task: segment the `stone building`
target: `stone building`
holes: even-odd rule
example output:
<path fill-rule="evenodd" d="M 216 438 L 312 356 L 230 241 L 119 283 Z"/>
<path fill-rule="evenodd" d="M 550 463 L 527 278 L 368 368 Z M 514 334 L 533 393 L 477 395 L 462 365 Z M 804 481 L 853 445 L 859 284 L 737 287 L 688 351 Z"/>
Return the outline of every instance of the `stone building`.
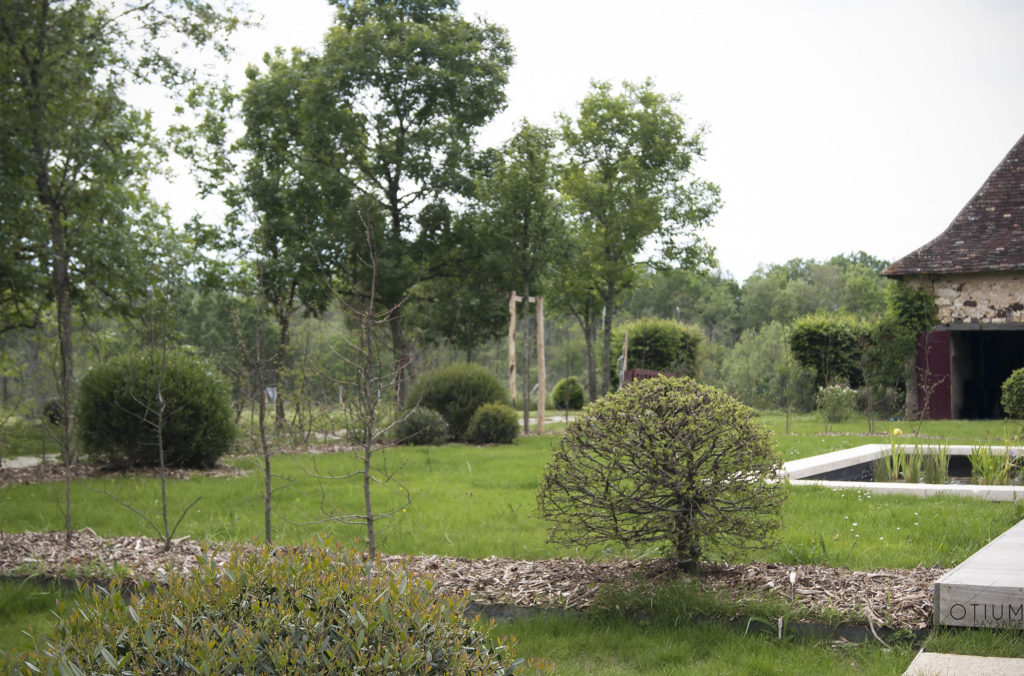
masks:
<path fill-rule="evenodd" d="M 913 376 L 908 383 L 908 404 L 919 406 L 928 418 L 996 418 L 1002 415 L 1000 404 L 1001 385 L 1013 370 L 1024 366 L 1024 137 L 1019 140 L 943 233 L 925 245 L 892 264 L 883 274 L 919 288 L 928 288 L 934 293 L 940 324 L 918 338 L 918 352 Z"/>

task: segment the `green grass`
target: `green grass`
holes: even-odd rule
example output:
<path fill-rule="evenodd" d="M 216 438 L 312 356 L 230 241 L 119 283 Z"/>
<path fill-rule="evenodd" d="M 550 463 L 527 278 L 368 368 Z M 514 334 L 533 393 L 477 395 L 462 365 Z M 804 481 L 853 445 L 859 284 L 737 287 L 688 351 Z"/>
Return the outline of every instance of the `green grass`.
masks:
<path fill-rule="evenodd" d="M 1013 630 L 939 628 L 932 632 L 925 643 L 925 649 L 930 652 L 998 657 L 1024 658 L 1024 632 Z"/>
<path fill-rule="evenodd" d="M 790 416 L 790 433 L 786 434 L 786 417 L 784 413 L 770 412 L 759 415 L 758 419 L 773 430 L 778 447 L 785 461 L 867 444 L 887 442 L 890 431 L 897 428 L 902 432 L 901 439 L 911 447 L 916 441 L 927 443 L 944 440 L 952 444 L 965 444 L 985 442 L 1001 445 L 1005 439 L 1021 438 L 1021 422 L 1009 420 L 981 420 L 977 421 L 955 420 L 927 421 L 875 421 L 874 434 L 869 433 L 868 421 L 862 416 L 856 416 L 842 423 L 834 423 L 832 433 L 825 434 L 823 418 L 818 413 L 796 414 Z"/>
<path fill-rule="evenodd" d="M 75 596 L 73 591 L 54 583 L 30 579 L 22 580 L 0 580 L 0 650 L 23 651 L 33 647 L 33 641 L 25 632 L 41 636 L 49 633 L 57 619 L 54 614 L 59 600 L 68 602 Z"/>
<path fill-rule="evenodd" d="M 536 515 L 536 491 L 557 436 L 520 438 L 515 444 L 496 447 L 395 448 L 383 455 L 384 465 L 409 492 L 411 501 L 399 518 L 382 524 L 377 547 L 387 553 L 438 554 L 477 558 L 493 555 L 532 559 L 583 555 L 594 557 L 657 555 L 656 551 L 608 549 L 584 551 L 547 544 L 545 524 Z M 677 612 L 647 613 L 641 623 L 631 614 L 595 611 L 580 615 L 523 619 L 497 629 L 520 637 L 520 655 L 550 660 L 558 673 L 900 673 L 913 657 L 908 647 L 887 652 L 873 645 L 836 649 L 823 642 L 744 635 L 733 627 L 697 622 L 688 613 L 700 603 L 676 600 Z M 786 505 L 778 544 L 769 550 L 728 556 L 729 561 L 761 560 L 793 564 L 820 564 L 864 570 L 881 567 L 954 566 L 1024 516 L 1023 506 L 949 497 L 872 496 L 863 491 L 794 486 Z M 359 513 L 363 496 L 358 481 L 317 480 L 308 473 L 339 474 L 352 470 L 352 460 L 343 454 L 292 454 L 274 456 L 274 537 L 280 543 L 298 543 L 324 534 L 339 542 L 363 546 L 364 528 L 319 520 L 333 514 Z M 262 538 L 262 476 L 257 458 L 237 457 L 227 461 L 250 472 L 245 477 L 203 478 L 168 482 L 173 514 L 197 497 L 201 500 L 184 521 L 178 534 L 209 540 L 245 541 Z M 113 495 L 156 517 L 160 484 L 154 479 L 119 477 L 78 481 L 73 484 L 73 527 L 89 527 L 104 536 L 150 534 L 140 519 L 115 501 Z M 781 450 L 789 459 L 883 440 L 882 435 L 868 436 L 863 418 L 836 425 L 834 435 L 823 435 L 824 425 L 816 416 L 793 416 L 788 437 L 783 414 L 766 414 L 760 419 L 774 429 Z M 63 484 L 0 487 L 0 530 L 61 530 Z M 0 647 L 16 646 L 21 625 L 47 627 L 52 600 L 34 587 L 11 591 L 9 584 L 0 588 Z M 1024 642 L 1010 632 L 941 632 L 933 634 L 934 649 L 982 654 L 1021 656 Z M 1001 422 L 925 421 L 920 436 L 958 443 L 1000 440 L 1017 429 Z M 404 500 L 389 485 L 375 487 L 377 510 L 400 508 Z M 878 423 L 878 432 L 897 426 L 908 434 L 908 423 Z"/>
<path fill-rule="evenodd" d="M 744 635 L 742 630 L 714 623 L 650 621 L 638 622 L 635 618 L 587 613 L 582 616 L 524 619 L 496 627 L 498 632 L 518 639 L 517 656 L 545 660 L 557 674 L 705 674 L 709 675 L 736 674 L 766 675 L 777 674 L 898 674 L 904 671 L 913 657 L 913 651 L 903 646 L 888 650 L 877 644 L 865 644 L 835 649 L 827 643 L 786 637 L 782 640 L 764 635 Z"/>

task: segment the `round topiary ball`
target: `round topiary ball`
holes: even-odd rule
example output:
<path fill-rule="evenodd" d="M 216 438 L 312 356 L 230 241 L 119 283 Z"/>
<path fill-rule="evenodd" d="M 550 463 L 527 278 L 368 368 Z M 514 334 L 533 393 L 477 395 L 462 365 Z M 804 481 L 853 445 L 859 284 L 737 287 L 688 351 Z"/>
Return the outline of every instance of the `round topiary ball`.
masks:
<path fill-rule="evenodd" d="M 513 442 L 519 433 L 518 413 L 507 404 L 485 404 L 477 409 L 469 424 L 466 435 L 466 440 L 474 444 L 505 444 Z"/>
<path fill-rule="evenodd" d="M 495 375 L 481 366 L 462 363 L 447 366 L 425 374 L 418 379 L 409 397 L 410 404 L 430 408 L 441 414 L 449 426 L 452 438 L 463 441 L 471 418 L 479 407 L 487 403 L 508 403 L 508 394 Z"/>
<path fill-rule="evenodd" d="M 552 399 L 554 408 L 559 409 L 566 409 L 577 410 L 582 408 L 584 403 L 584 392 L 583 388 L 575 376 L 570 377 L 559 380 L 552 392 Z"/>
<path fill-rule="evenodd" d="M 1004 413 L 1007 417 L 1014 419 L 1024 419 L 1024 368 L 1014 370 L 1002 385 L 1002 389 L 1001 402 Z"/>
<path fill-rule="evenodd" d="M 450 433 L 448 425 L 442 416 L 437 412 L 429 408 L 417 407 L 403 414 L 397 422 L 394 429 L 394 442 L 401 445 L 414 445 L 431 446 L 442 445 L 449 439 Z"/>
<path fill-rule="evenodd" d="M 228 386 L 222 377 L 197 358 L 183 353 L 133 354 L 116 358 L 90 370 L 82 379 L 76 415 L 81 448 L 91 461 L 116 468 L 159 466 L 161 442 L 166 467 L 207 468 L 214 466 L 222 455 L 229 451 L 235 438 L 234 416 Z"/>
<path fill-rule="evenodd" d="M 668 557 L 695 573 L 705 548 L 721 551 L 771 545 L 770 534 L 780 526 L 780 510 L 787 489 L 779 474 L 782 464 L 767 428 L 756 420 L 755 412 L 721 391 L 688 378 L 659 377 L 637 382 L 590 404 L 577 419 L 569 424 L 546 471 L 538 497 L 540 514 L 552 524 L 548 541 L 579 546 L 602 545 L 612 541 L 628 546 L 664 545 Z"/>

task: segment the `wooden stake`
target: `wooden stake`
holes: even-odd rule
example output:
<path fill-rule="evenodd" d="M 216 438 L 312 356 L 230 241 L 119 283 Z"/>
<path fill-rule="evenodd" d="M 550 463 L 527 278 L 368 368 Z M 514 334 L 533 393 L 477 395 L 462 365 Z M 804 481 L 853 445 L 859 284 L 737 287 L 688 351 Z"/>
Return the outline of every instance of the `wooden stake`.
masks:
<path fill-rule="evenodd" d="M 538 417 L 537 430 L 539 434 L 544 434 L 546 395 L 546 374 L 545 351 L 544 322 L 543 299 L 539 295 L 536 299 L 537 327 L 537 361 L 538 383 Z"/>
<path fill-rule="evenodd" d="M 508 335 L 508 356 L 509 360 L 508 365 L 509 390 L 512 407 L 516 407 L 516 351 L 515 347 L 516 327 L 516 302 L 520 299 L 513 290 L 509 295 L 509 307 L 510 319 Z"/>

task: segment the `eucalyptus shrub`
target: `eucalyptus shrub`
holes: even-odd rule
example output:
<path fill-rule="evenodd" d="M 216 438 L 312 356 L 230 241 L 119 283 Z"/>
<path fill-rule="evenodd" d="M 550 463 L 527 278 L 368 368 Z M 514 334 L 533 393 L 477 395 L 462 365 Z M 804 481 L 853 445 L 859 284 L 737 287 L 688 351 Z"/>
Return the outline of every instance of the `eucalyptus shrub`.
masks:
<path fill-rule="evenodd" d="M 578 410 L 582 408 L 584 403 L 584 391 L 582 386 L 574 375 L 569 377 L 559 380 L 552 392 L 552 401 L 555 408 L 560 409 L 567 409 Z"/>
<path fill-rule="evenodd" d="M 857 392 L 842 384 L 819 388 L 817 396 L 817 405 L 828 424 L 845 421 L 853 415 L 857 407 Z"/>
<path fill-rule="evenodd" d="M 1009 418 L 1020 420 L 1024 418 L 1024 368 L 1020 368 L 1012 372 L 1002 385 L 1001 403 L 1005 415 Z"/>
<path fill-rule="evenodd" d="M 409 401 L 434 410 L 442 415 L 449 426 L 452 438 L 463 441 L 472 416 L 481 405 L 489 403 L 508 404 L 508 393 L 495 376 L 488 370 L 478 365 L 463 363 L 450 365 L 425 374 L 418 379 L 409 397 Z"/>
<path fill-rule="evenodd" d="M 91 586 L 80 587 L 72 608 L 61 608 L 53 636 L 30 654 L 0 658 L 4 673 L 277 674 L 410 674 L 414 673 L 493 674 L 511 673 L 519 666 L 510 647 L 464 617 L 465 601 L 431 594 L 432 582 L 351 551 L 315 547 L 277 548 L 266 546 L 254 553 L 234 556 L 224 568 L 205 560 L 193 574 L 172 574 L 165 585 L 144 582 L 138 594 L 125 595 L 116 582 L 110 592 Z"/>
<path fill-rule="evenodd" d="M 659 377 L 636 382 L 589 405 L 577 420 L 569 423 L 544 476 L 538 498 L 539 512 L 550 522 L 549 541 L 577 546 L 601 545 L 612 541 L 627 546 L 663 544 L 668 556 L 695 573 L 702 553 L 709 548 L 717 552 L 771 546 L 771 533 L 780 526 L 780 510 L 787 488 L 779 478 L 782 462 L 774 448 L 769 430 L 755 420 L 755 412 L 721 391 L 688 378 Z"/>
<path fill-rule="evenodd" d="M 418 445 L 431 446 L 442 445 L 448 440 L 450 433 L 448 425 L 440 413 L 428 408 L 418 407 L 402 414 L 403 415 L 394 427 L 393 436 L 395 443 L 402 445 Z"/>
<path fill-rule="evenodd" d="M 230 450 L 236 434 L 229 387 L 224 379 L 198 358 L 184 353 L 171 352 L 166 354 L 130 354 L 113 359 L 90 370 L 82 378 L 76 415 L 81 448 L 91 461 L 118 468 L 159 466 L 159 441 L 163 445 L 165 465 L 169 467 L 206 468 L 214 466 L 222 455 Z"/>
<path fill-rule="evenodd" d="M 475 444 L 507 444 L 515 440 L 519 433 L 518 412 L 506 404 L 485 404 L 477 409 L 472 418 L 467 429 L 466 440 Z"/>

